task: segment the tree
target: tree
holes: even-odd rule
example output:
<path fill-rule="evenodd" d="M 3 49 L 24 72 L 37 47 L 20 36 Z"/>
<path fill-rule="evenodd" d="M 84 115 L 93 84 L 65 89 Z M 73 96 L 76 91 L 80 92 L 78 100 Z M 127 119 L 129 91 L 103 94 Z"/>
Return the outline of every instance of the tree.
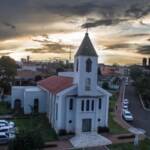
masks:
<path fill-rule="evenodd" d="M 23 130 L 18 133 L 20 134 L 17 134 L 15 139 L 11 141 L 10 142 L 8 146 L 8 150 L 42 150 L 44 146 L 44 141 L 42 135 L 39 130 L 35 129 L 37 130 L 29 131 L 25 131 Z"/>
<path fill-rule="evenodd" d="M 15 60 L 14 60 L 11 58 L 7 56 L 2 56 L 0 59 L 0 86 L 1 88 L 4 92 L 5 93 L 9 92 L 10 90 L 11 83 L 14 81 L 14 78 L 17 72 L 17 66 Z"/>
<path fill-rule="evenodd" d="M 132 78 L 132 79 L 136 80 L 141 77 L 143 73 L 142 72 L 142 71 L 138 66 L 134 65 L 135 66 L 131 66 L 130 71 L 130 75 Z"/>
<path fill-rule="evenodd" d="M 105 81 L 104 83 L 103 81 L 102 88 L 107 89 L 109 89 L 109 85 L 108 82 Z"/>

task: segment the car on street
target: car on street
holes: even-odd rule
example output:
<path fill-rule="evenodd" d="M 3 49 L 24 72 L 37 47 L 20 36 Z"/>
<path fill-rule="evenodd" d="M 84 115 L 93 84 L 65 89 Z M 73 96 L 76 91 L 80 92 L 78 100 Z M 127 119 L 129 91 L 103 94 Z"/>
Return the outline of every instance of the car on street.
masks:
<path fill-rule="evenodd" d="M 122 114 L 122 118 L 123 116 L 124 120 L 129 121 L 133 121 L 133 117 L 130 111 L 126 110 L 123 110 Z"/>
<path fill-rule="evenodd" d="M 15 127 L 15 123 L 11 121 L 4 120 L 0 120 L 0 127 L 4 126 L 8 126 L 14 128 Z"/>
<path fill-rule="evenodd" d="M 9 141 L 9 135 L 5 132 L 0 132 L 0 144 L 7 144 Z"/>
<path fill-rule="evenodd" d="M 125 105 L 128 105 L 129 103 L 128 99 L 124 99 L 122 103 Z"/>
<path fill-rule="evenodd" d="M 128 104 L 122 104 L 122 109 L 128 110 Z"/>
<path fill-rule="evenodd" d="M 15 134 L 16 132 L 16 128 L 11 128 L 8 126 L 2 126 L 4 127 L 0 127 L 0 132 L 5 132 Z"/>
<path fill-rule="evenodd" d="M 8 142 L 16 137 L 15 134 L 13 134 L 5 132 L 0 132 L 0 144 L 7 144 Z"/>

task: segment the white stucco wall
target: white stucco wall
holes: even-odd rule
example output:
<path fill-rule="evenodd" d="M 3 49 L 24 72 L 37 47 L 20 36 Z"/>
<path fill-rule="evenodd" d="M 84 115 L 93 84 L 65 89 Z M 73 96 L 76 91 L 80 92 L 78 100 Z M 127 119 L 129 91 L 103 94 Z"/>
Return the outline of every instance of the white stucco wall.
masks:
<path fill-rule="evenodd" d="M 38 99 L 39 101 L 39 112 L 41 113 L 45 113 L 46 111 L 46 93 L 44 91 L 37 87 L 37 89 L 33 88 L 35 89 L 25 89 L 24 96 L 24 101 L 25 99 L 24 104 L 24 113 L 26 114 L 31 113 L 31 107 L 29 106 L 34 106 L 34 99 Z"/>
<path fill-rule="evenodd" d="M 94 96 L 98 94 L 96 89 L 97 87 L 97 66 L 98 68 L 97 63 L 97 57 L 90 57 L 84 56 L 80 56 L 76 58 L 75 59 L 74 69 L 75 73 L 74 83 L 77 83 L 78 85 L 78 95 L 81 96 L 89 95 L 90 96 Z M 86 72 L 86 62 L 88 58 L 90 58 L 92 62 L 92 71 L 90 72 Z M 92 79 L 91 80 L 91 89 L 90 91 L 86 91 L 85 88 L 85 80 L 88 78 Z M 76 72 L 76 64 L 78 58 L 78 72 Z"/>
<path fill-rule="evenodd" d="M 11 108 L 14 109 L 14 104 L 16 99 L 20 99 L 21 101 L 21 105 L 23 108 L 24 104 L 24 92 L 25 88 L 28 88 L 24 86 L 12 86 L 11 93 Z"/>
<path fill-rule="evenodd" d="M 23 109 L 25 114 L 27 114 L 31 113 L 31 109 L 30 106 L 33 106 L 34 102 L 34 99 L 39 99 L 39 112 L 42 113 L 46 112 L 46 92 L 39 88 L 35 86 L 14 86 L 12 87 L 11 98 L 11 105 L 12 109 L 14 108 L 14 104 L 16 99 L 20 99 L 21 101 L 21 106 Z"/>

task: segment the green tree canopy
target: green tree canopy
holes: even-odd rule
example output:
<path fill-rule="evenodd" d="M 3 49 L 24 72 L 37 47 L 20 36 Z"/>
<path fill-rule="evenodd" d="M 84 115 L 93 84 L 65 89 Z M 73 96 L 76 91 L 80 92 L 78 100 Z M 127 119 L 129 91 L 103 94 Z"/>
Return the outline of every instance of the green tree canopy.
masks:
<path fill-rule="evenodd" d="M 142 74 L 142 70 L 138 67 L 140 66 L 133 65 L 135 66 L 131 66 L 130 71 L 130 76 L 135 80 L 136 80 L 141 77 L 143 73 Z"/>
<path fill-rule="evenodd" d="M 4 90 L 4 92 L 7 91 L 7 93 L 10 89 L 10 83 L 14 81 L 14 78 L 17 72 L 17 66 L 15 60 L 14 60 L 11 58 L 7 56 L 2 56 L 0 59 L 0 78 L 1 76 L 0 81 L 0 88 Z"/>
<path fill-rule="evenodd" d="M 2 56 L 0 59 L 0 74 L 2 78 L 13 79 L 16 74 L 17 70 L 17 66 L 15 61 L 13 59 L 8 56 Z"/>

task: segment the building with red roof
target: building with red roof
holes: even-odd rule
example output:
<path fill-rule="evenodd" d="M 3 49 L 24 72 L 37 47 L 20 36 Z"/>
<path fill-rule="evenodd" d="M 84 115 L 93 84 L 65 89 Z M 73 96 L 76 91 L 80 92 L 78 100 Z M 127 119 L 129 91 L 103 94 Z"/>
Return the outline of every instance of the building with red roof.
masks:
<path fill-rule="evenodd" d="M 19 112 L 21 107 L 26 115 L 32 112 L 32 111 L 37 112 L 42 112 L 46 113 L 50 123 L 57 133 L 61 133 L 63 131 L 76 133 L 89 132 L 96 132 L 99 128 L 104 127 L 108 127 L 108 117 L 109 101 L 109 97 L 112 95 L 97 85 L 97 78 L 98 56 L 94 47 L 89 37 L 88 33 L 86 33 L 84 38 L 75 56 L 74 61 L 74 72 L 62 72 L 57 76 L 52 76 L 38 82 L 36 87 L 12 87 L 12 103 L 11 101 L 12 108 Z"/>

